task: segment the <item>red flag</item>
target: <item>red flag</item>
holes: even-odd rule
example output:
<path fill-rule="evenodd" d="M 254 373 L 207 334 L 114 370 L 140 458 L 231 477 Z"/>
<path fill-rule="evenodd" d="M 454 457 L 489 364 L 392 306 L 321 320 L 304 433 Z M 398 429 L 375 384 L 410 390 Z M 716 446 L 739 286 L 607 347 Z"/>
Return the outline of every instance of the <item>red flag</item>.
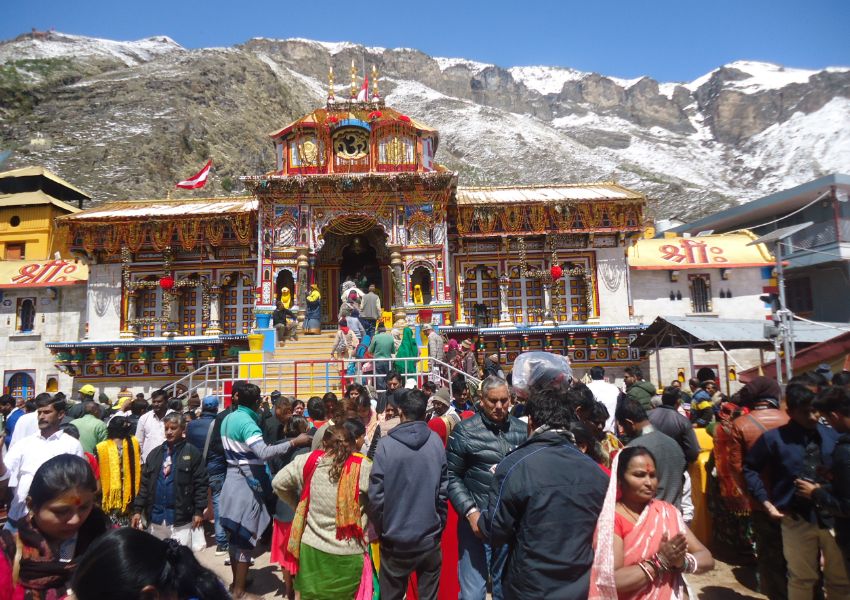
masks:
<path fill-rule="evenodd" d="M 203 168 L 197 173 L 191 177 L 176 184 L 176 187 L 186 189 L 198 189 L 203 187 L 206 183 L 212 163 L 210 159 Z"/>
<path fill-rule="evenodd" d="M 356 98 L 358 102 L 369 102 L 368 83 L 368 77 L 364 77 L 363 83 L 361 88 Z"/>

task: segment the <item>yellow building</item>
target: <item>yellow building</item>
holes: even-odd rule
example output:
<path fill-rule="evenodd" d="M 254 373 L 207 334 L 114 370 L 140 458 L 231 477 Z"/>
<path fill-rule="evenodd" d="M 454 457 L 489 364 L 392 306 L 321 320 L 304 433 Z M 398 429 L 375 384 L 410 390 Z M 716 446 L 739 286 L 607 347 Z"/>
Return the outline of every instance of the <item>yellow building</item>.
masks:
<path fill-rule="evenodd" d="M 45 344 L 70 338 L 81 339 L 85 336 L 88 266 L 72 258 L 64 239 L 57 237 L 53 222 L 59 216 L 79 212 L 81 203 L 90 197 L 43 167 L 29 167 L 0 173 L 0 372 L 2 376 L 3 392 L 26 400 L 43 391 L 72 393 L 73 378 L 58 368 Z"/>
<path fill-rule="evenodd" d="M 55 218 L 62 215 L 79 212 L 81 201 L 90 199 L 88 195 L 43 167 L 28 167 L 0 173 L 0 260 L 44 260 L 54 258 L 56 252 L 65 257 L 69 257 L 67 244 L 58 238 L 52 225 Z"/>

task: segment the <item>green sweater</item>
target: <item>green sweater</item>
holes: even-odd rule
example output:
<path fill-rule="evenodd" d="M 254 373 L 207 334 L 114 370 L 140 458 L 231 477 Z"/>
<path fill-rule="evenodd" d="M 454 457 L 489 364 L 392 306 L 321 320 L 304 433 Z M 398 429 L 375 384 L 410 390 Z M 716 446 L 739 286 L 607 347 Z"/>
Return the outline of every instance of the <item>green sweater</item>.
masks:
<path fill-rule="evenodd" d="M 652 397 L 656 395 L 656 388 L 651 382 L 645 381 L 638 381 L 627 389 L 626 393 L 628 397 L 641 403 L 644 409 L 648 411 L 653 408 L 651 401 Z"/>
<path fill-rule="evenodd" d="M 87 414 L 80 418 L 72 420 L 70 424 L 74 425 L 78 429 L 80 436 L 79 441 L 85 452 L 94 453 L 97 444 L 107 439 L 107 426 L 99 419 L 91 414 Z"/>
<path fill-rule="evenodd" d="M 386 359 L 391 358 L 394 351 L 394 340 L 391 334 L 387 332 L 376 334 L 369 347 L 369 352 L 376 358 L 381 358 Z"/>

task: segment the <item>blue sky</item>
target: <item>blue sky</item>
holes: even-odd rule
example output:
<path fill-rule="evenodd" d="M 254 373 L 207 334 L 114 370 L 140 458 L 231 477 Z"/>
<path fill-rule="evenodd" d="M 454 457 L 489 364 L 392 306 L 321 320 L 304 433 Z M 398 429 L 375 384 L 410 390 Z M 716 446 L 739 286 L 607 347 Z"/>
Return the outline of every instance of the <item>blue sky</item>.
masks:
<path fill-rule="evenodd" d="M 416 48 L 435 56 L 462 57 L 506 66 L 542 64 L 564 66 L 626 78 L 648 75 L 662 81 L 689 81 L 722 64 L 740 59 L 769 61 L 795 67 L 810 68 L 850 64 L 850 0 L 708 0 L 592 0 L 578 1 L 430 0 L 422 3 L 402 2 L 277 1 L 273 2 L 208 0 L 200 2 L 150 0 L 143 2 L 116 2 L 112 0 L 3 0 L 0 10 L 0 38 L 9 39 L 34 27 L 126 41 L 164 33 L 186 47 L 229 46 L 257 36 L 280 38 L 302 37 L 327 41 L 350 41 L 375 46 Z"/>

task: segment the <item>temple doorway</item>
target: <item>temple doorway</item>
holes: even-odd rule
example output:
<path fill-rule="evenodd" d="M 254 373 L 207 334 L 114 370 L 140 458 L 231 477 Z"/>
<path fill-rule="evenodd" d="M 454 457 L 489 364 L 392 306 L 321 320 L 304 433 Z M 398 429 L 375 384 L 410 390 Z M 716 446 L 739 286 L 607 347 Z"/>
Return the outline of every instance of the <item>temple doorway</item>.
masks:
<path fill-rule="evenodd" d="M 386 245 L 387 237 L 382 228 L 375 226 L 361 233 L 346 233 L 330 228 L 324 232 L 324 244 L 317 254 L 316 279 L 323 297 L 328 302 L 323 302 L 323 326 L 335 327 L 341 298 L 341 291 L 343 282 L 350 280 L 365 293 L 370 284 L 374 284 L 385 310 L 390 306 L 389 267 L 389 255 Z"/>

